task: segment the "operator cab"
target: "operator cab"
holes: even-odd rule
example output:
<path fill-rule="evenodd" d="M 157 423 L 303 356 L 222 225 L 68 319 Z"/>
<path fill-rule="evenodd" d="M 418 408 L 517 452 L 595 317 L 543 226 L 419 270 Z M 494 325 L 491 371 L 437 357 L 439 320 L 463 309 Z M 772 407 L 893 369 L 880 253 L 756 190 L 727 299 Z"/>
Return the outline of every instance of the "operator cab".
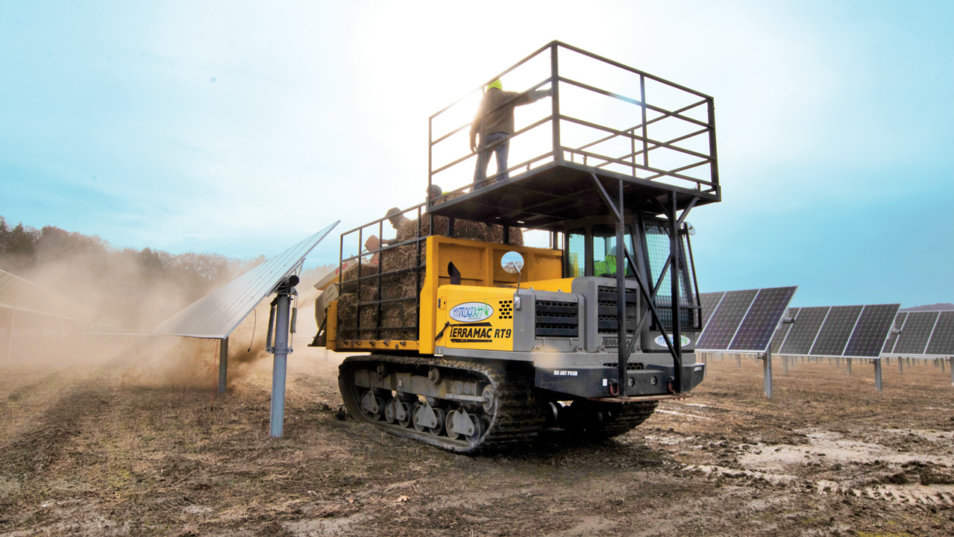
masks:
<path fill-rule="evenodd" d="M 564 257 L 564 276 L 569 278 L 590 277 L 617 278 L 617 263 L 622 263 L 625 268 L 625 278 L 630 281 L 636 276 L 618 246 L 615 225 L 609 217 L 596 217 L 568 223 L 564 235 L 563 247 Z M 661 316 L 666 329 L 672 330 L 671 303 L 672 289 L 670 268 L 668 263 L 670 248 L 669 224 L 666 220 L 650 214 L 638 214 L 629 219 L 624 228 L 624 241 L 627 251 L 632 255 L 641 279 L 649 282 L 656 291 L 656 306 L 661 309 Z M 683 328 L 689 330 L 701 330 L 701 322 L 696 279 L 689 237 L 689 226 L 685 224 L 679 232 L 680 259 L 686 260 L 679 269 L 680 321 Z"/>

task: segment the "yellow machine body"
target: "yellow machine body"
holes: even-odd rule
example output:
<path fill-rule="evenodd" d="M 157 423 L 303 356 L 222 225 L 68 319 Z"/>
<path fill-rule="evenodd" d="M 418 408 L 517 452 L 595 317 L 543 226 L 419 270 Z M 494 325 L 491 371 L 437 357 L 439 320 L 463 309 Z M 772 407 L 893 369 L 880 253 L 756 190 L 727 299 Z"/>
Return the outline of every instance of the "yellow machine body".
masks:
<path fill-rule="evenodd" d="M 569 291 L 572 279 L 562 279 L 562 252 L 558 250 L 509 245 L 433 235 L 426 238 L 426 265 L 424 282 L 419 296 L 420 322 L 417 340 L 343 340 L 337 337 L 336 308 L 328 308 L 327 349 L 335 351 L 411 350 L 424 354 L 433 354 L 436 346 L 494 350 L 511 350 L 513 337 L 512 302 L 516 286 L 555 291 Z M 518 275 L 504 271 L 499 261 L 507 251 L 518 251 L 525 260 L 523 272 Z M 452 262 L 461 275 L 459 284 L 452 284 L 448 267 Z M 507 301 L 510 301 L 511 314 L 507 315 Z"/>

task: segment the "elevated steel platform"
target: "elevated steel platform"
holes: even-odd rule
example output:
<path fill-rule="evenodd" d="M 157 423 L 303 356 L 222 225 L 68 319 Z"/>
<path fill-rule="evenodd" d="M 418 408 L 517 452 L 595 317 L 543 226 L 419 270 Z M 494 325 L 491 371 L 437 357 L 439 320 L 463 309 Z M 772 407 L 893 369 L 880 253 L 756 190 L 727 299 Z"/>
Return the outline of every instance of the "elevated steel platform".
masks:
<path fill-rule="evenodd" d="M 718 174 L 713 97 L 566 44 L 553 41 L 487 81 L 501 81 L 503 93 L 485 94 L 484 85 L 429 117 L 429 185 L 440 185 L 445 195 L 427 201 L 427 213 L 518 227 L 556 231 L 560 224 L 587 217 L 637 212 L 669 214 L 722 200 Z M 481 134 L 482 119 L 501 114 L 513 116 L 513 131 L 504 142 L 493 141 L 489 148 L 506 145 L 505 169 L 487 169 L 478 170 L 480 153 L 489 154 L 488 146 L 468 151 L 475 132 Z M 502 94 L 510 100 L 497 105 Z M 490 101 L 497 107 L 487 112 Z"/>
<path fill-rule="evenodd" d="M 623 184 L 623 203 L 626 211 L 665 213 L 671 210 L 670 197 L 675 194 L 677 210 L 682 211 L 695 201 L 695 207 L 720 201 L 719 192 L 703 192 L 631 177 L 575 163 L 551 163 L 518 175 L 468 191 L 442 196 L 432 200 L 429 212 L 438 215 L 525 228 L 553 231 L 561 230 L 566 222 L 599 215 L 612 216 L 611 209 L 607 206 L 594 182 L 594 176 L 607 192 L 617 193 L 619 181 Z"/>

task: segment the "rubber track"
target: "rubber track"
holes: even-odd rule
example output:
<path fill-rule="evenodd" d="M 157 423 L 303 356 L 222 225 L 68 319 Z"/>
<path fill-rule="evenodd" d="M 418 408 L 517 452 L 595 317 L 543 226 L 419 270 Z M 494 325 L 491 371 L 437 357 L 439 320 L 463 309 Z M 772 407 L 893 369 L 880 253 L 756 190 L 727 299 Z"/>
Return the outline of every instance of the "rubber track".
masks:
<path fill-rule="evenodd" d="M 608 438 L 623 434 L 638 426 L 651 416 L 657 405 L 656 401 L 649 402 L 622 404 L 615 411 L 615 416 L 609 423 L 605 424 L 599 429 L 593 432 L 601 437 Z"/>
<path fill-rule="evenodd" d="M 533 397 L 532 371 L 521 371 L 527 364 L 502 363 L 497 366 L 486 363 L 429 357 L 407 357 L 388 355 L 350 356 L 339 367 L 339 388 L 347 410 L 354 418 L 374 425 L 398 436 L 413 439 L 457 453 L 470 453 L 522 446 L 531 443 L 542 429 L 544 420 Z M 353 384 L 353 372 L 356 367 L 368 368 L 373 371 L 379 363 L 396 364 L 402 371 L 421 367 L 434 367 L 457 370 L 471 376 L 481 377 L 494 387 L 497 399 L 496 411 L 480 442 L 471 444 L 464 440 L 454 440 L 446 436 L 438 436 L 378 420 L 372 420 L 360 412 Z"/>

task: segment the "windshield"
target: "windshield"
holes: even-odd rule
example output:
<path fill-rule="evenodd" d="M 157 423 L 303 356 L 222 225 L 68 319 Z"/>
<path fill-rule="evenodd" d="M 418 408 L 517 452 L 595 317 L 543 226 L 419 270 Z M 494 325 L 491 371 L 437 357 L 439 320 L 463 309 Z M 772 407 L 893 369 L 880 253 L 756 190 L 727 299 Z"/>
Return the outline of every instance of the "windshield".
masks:
<path fill-rule="evenodd" d="M 587 260 L 592 267 L 593 275 L 601 277 L 616 277 L 617 260 L 625 265 L 626 261 L 621 251 L 617 249 L 615 230 L 612 226 L 593 226 L 592 252 L 588 259 L 586 248 L 586 235 L 584 230 L 580 229 L 571 231 L 567 235 L 567 277 L 579 277 L 586 275 Z M 631 254 L 633 251 L 631 233 L 625 233 L 624 238 Z M 633 270 L 627 266 L 626 277 L 633 278 Z"/>
<path fill-rule="evenodd" d="M 617 262 L 626 264 L 626 277 L 633 277 L 633 272 L 627 264 L 622 250 L 618 250 L 615 229 L 609 226 L 593 226 L 593 246 L 594 276 L 609 277 L 616 277 Z M 624 236 L 624 242 L 632 253 L 632 236 L 627 232 Z"/>

